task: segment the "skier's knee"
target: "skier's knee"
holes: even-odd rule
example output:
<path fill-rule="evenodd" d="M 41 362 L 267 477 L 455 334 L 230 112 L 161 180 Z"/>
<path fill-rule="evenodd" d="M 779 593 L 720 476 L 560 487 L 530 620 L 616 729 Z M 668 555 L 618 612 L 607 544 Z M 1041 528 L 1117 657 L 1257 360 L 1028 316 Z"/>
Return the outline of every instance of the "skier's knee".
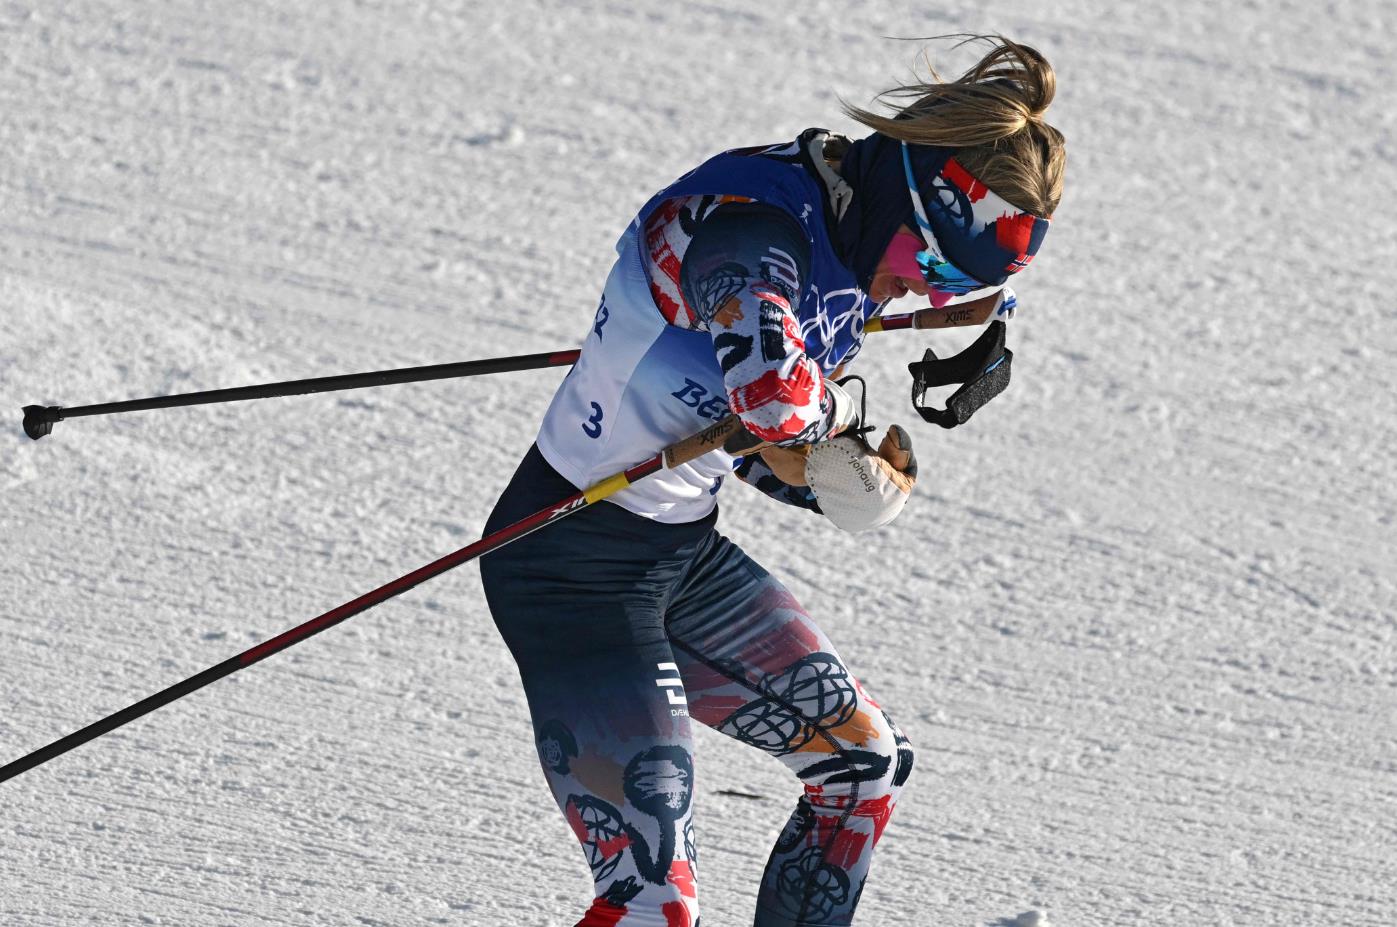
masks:
<path fill-rule="evenodd" d="M 899 734 L 893 737 L 842 748 L 829 757 L 807 765 L 798 772 L 807 792 L 826 796 L 857 793 L 862 799 L 894 794 L 904 786 L 911 774 L 914 756 L 910 742 Z"/>

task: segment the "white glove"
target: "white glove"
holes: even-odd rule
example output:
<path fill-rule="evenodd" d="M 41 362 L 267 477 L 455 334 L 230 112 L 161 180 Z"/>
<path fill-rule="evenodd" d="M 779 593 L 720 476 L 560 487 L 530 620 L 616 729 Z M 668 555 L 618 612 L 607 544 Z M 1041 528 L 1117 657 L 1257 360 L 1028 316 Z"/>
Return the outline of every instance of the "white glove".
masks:
<path fill-rule="evenodd" d="M 900 426 L 892 425 L 886 434 L 877 453 L 859 437 L 841 436 L 812 446 L 805 462 L 806 481 L 814 493 L 823 514 L 843 530 L 856 533 L 884 526 L 894 520 L 905 506 L 916 480 L 917 466 L 909 435 Z"/>

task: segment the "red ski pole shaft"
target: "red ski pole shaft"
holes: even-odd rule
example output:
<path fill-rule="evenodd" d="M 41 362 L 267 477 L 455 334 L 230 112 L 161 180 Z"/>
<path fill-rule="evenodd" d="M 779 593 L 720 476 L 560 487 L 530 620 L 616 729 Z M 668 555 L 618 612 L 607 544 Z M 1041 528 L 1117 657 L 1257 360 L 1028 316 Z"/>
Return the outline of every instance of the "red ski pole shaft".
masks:
<path fill-rule="evenodd" d="M 490 552 L 621 491 L 633 483 L 668 466 L 673 467 L 708 453 L 735 436 L 746 436 L 736 416 L 730 416 L 706 430 L 674 444 L 652 458 L 604 480 L 439 559 L 364 594 L 302 624 L 59 739 L 0 768 L 0 782 L 4 782 L 206 686 L 266 658 L 369 609 L 451 569 Z"/>

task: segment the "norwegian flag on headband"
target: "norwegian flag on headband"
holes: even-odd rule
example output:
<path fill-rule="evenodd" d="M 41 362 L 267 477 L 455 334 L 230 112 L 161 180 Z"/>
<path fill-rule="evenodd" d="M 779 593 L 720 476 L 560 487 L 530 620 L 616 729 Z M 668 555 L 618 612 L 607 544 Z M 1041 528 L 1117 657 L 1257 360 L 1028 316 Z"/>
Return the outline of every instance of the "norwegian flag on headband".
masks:
<path fill-rule="evenodd" d="M 930 180 L 921 182 L 920 190 L 937 243 L 948 259 L 961 269 L 990 285 L 1001 285 L 1008 276 L 1025 268 L 1039 249 L 1050 225 L 1050 220 L 1027 213 L 1010 204 L 987 187 L 967 170 L 945 149 L 913 147 L 914 172 L 919 176 L 930 174 Z"/>

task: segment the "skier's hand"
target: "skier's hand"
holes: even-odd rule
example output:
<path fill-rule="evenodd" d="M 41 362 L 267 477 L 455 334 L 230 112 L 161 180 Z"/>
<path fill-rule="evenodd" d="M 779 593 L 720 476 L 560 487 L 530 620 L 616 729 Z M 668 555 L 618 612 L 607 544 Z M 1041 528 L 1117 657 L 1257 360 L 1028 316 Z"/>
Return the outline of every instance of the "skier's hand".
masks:
<path fill-rule="evenodd" d="M 885 435 L 876 454 L 876 463 L 899 488 L 909 493 L 915 484 L 917 475 L 917 464 L 909 435 L 901 426 L 891 425 Z M 776 476 L 787 485 L 798 486 L 808 485 L 805 469 L 812 445 L 782 446 L 771 445 L 764 448 L 758 453 Z"/>
<path fill-rule="evenodd" d="M 805 471 L 806 461 L 810 453 L 811 445 L 782 446 L 771 445 L 762 449 L 759 453 L 763 460 L 778 479 L 790 486 L 808 486 Z"/>
<path fill-rule="evenodd" d="M 806 459 L 805 478 L 826 518 L 843 530 L 856 533 L 884 526 L 894 520 L 904 507 L 915 484 L 917 466 L 909 435 L 900 426 L 892 425 L 876 451 L 859 435 L 839 436 L 812 446 Z"/>
<path fill-rule="evenodd" d="M 910 437 L 902 427 L 894 424 L 890 426 L 879 446 L 876 460 L 877 464 L 899 488 L 906 492 L 910 493 L 916 481 L 918 469 Z"/>

